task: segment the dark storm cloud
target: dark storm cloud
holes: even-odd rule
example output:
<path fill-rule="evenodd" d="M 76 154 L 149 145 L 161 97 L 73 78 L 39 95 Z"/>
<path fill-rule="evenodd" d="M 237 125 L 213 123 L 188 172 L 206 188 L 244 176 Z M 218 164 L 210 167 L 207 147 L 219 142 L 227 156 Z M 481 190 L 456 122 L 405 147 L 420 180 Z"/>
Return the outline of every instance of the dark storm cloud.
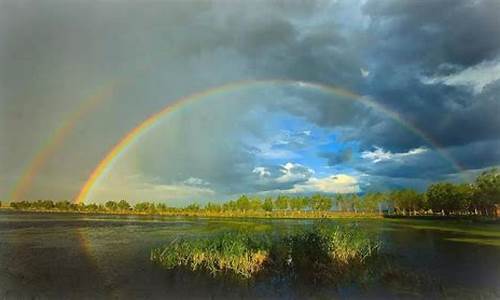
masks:
<path fill-rule="evenodd" d="M 313 176 L 314 172 L 307 167 L 299 164 L 288 163 L 283 165 L 269 165 L 256 167 L 253 171 L 254 177 L 252 181 L 254 184 L 255 191 L 264 191 L 289 190 L 293 188 L 298 184 L 302 184 L 308 181 Z"/>
<path fill-rule="evenodd" d="M 327 159 L 327 163 L 329 166 L 333 166 L 344 163 L 349 162 L 352 158 L 352 149 L 348 148 L 349 149 L 344 149 L 340 151 L 336 152 L 321 152 L 317 155 L 326 159 Z"/>
<path fill-rule="evenodd" d="M 367 3 L 319 1 L 227 1 L 143 2 L 121 1 L 101 2 L 33 1 L 0 3 L 0 140 L 8 142 L 0 146 L 1 177 L 17 177 L 38 148 L 89 95 L 113 80 L 125 78 L 109 105 L 104 105 L 76 128 L 75 133 L 43 171 L 47 181 L 68 180 L 64 196 L 70 198 L 96 163 L 126 132 L 173 99 L 214 86 L 242 79 L 278 78 L 318 82 L 343 87 L 366 96 L 398 113 L 409 124 L 423 130 L 466 168 L 482 168 L 498 163 L 498 149 L 493 142 L 499 138 L 500 118 L 500 83 L 490 83 L 478 94 L 464 87 L 422 80 L 459 73 L 486 61 L 496 61 L 500 54 L 500 1 L 377 1 Z M 320 93 L 296 89 L 277 95 L 266 107 L 269 112 L 287 112 L 326 128 L 341 131 L 344 139 L 359 142 L 362 152 L 376 145 L 394 153 L 407 151 L 428 144 L 399 123 L 372 109 Z M 192 135 L 190 142 L 181 142 L 186 150 L 175 152 L 174 159 L 196 162 L 189 168 L 171 159 L 169 165 L 158 164 L 151 172 L 161 174 L 167 183 L 180 182 L 191 177 L 205 180 L 228 193 L 271 188 L 290 188 L 292 181 L 255 184 L 255 153 L 236 141 L 227 146 L 223 130 L 242 120 L 227 111 L 221 115 L 223 122 L 186 122 L 188 126 L 213 129 L 212 136 Z M 416 159 L 401 166 L 387 162 L 374 166 L 360 165 L 358 169 L 378 178 L 421 177 L 438 178 L 452 172 L 440 156 L 426 153 L 425 162 Z M 346 153 L 320 153 L 332 165 L 349 161 Z M 260 120 L 256 118 L 244 123 L 246 131 L 262 135 Z M 57 188 L 39 186 L 38 191 L 57 194 Z M 221 104 L 205 111 L 211 115 L 217 109 L 225 109 Z M 190 133 L 179 129 L 175 139 L 187 139 L 179 133 Z M 244 104 L 234 111 L 244 113 Z"/>
<path fill-rule="evenodd" d="M 489 84 L 479 95 L 461 86 L 446 86 L 442 84 L 427 84 L 421 79 L 425 76 L 437 76 L 453 74 L 486 61 L 495 61 L 500 55 L 500 2 L 494 1 L 368 1 L 361 10 L 371 20 L 364 31 L 344 38 L 334 52 L 316 52 L 317 56 L 306 56 L 310 66 L 346 57 L 349 65 L 337 64 L 328 67 L 326 73 L 319 72 L 322 68 L 316 68 L 318 74 L 333 74 L 328 78 L 333 81 L 357 89 L 359 93 L 370 95 L 379 103 L 398 113 L 408 126 L 418 128 L 439 145 L 452 152 L 451 156 L 460 163 L 467 165 L 464 158 L 468 154 L 450 148 L 465 149 L 468 144 L 498 139 L 500 124 L 500 84 Z M 348 115 L 356 129 L 350 137 L 360 140 L 362 150 L 378 145 L 395 152 L 406 151 L 424 145 L 428 145 L 428 141 L 416 135 L 400 124 L 376 113 L 366 113 L 360 118 L 360 111 Z M 312 114 L 296 113 L 307 117 L 321 126 L 338 126 L 337 108 L 327 101 L 318 101 Z M 499 156 L 494 148 L 485 149 L 483 165 L 495 164 Z M 356 70 L 365 66 L 370 72 L 368 77 L 355 76 Z M 445 168 L 431 168 L 436 176 L 449 171 Z M 353 52 L 358 61 L 348 59 Z M 360 50 L 350 51 L 354 43 Z M 430 165 L 439 163 L 430 158 Z M 421 169 L 426 175 L 432 171 Z M 364 47 L 367 41 L 371 41 L 369 47 Z M 397 176 L 396 171 L 386 171 Z M 324 80 L 323 75 L 314 79 Z M 348 77 L 352 80 L 342 80 Z"/>
<path fill-rule="evenodd" d="M 378 56 L 382 56 L 383 60 L 397 62 L 403 64 L 417 64 L 424 67 L 426 71 L 434 71 L 440 64 L 450 64 L 464 66 L 471 66 L 487 59 L 493 59 L 499 54 L 500 44 L 500 2 L 487 0 L 481 1 L 459 0 L 427 1 L 395 1 L 391 0 L 381 1 L 368 1 L 363 7 L 361 11 L 372 18 L 370 30 L 380 40 L 377 44 Z"/>

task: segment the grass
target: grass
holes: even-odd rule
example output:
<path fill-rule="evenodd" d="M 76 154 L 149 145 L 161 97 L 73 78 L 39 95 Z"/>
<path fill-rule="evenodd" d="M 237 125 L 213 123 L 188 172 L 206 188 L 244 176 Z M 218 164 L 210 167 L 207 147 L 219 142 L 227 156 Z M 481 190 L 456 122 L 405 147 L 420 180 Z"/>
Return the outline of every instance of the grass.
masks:
<path fill-rule="evenodd" d="M 320 225 L 308 230 L 301 232 L 276 236 L 251 234 L 246 232 L 226 233 L 209 238 L 194 240 L 176 240 L 162 248 L 156 248 L 151 251 L 151 260 L 168 269 L 182 268 L 197 272 L 198 271 L 207 272 L 215 276 L 224 274 L 231 275 L 246 279 L 262 274 L 285 276 L 290 276 L 302 282 L 334 282 L 340 279 L 348 278 L 356 272 L 366 270 L 370 260 L 378 254 L 379 242 L 370 238 L 364 231 L 352 226 L 343 226 L 329 227 Z"/>
<path fill-rule="evenodd" d="M 0 211 L 10 212 L 13 211 L 19 212 L 75 214 L 91 214 L 126 216 L 151 216 L 174 217 L 218 218 L 228 218 L 283 219 L 364 219 L 370 220 L 373 219 L 381 219 L 384 217 L 377 213 L 367 212 L 359 212 L 319 211 L 305 211 L 277 210 L 269 212 L 261 210 L 240 211 L 236 210 L 232 211 L 223 211 L 219 212 L 202 210 L 196 211 L 178 210 L 180 211 L 165 211 L 143 212 L 132 210 L 123 211 L 119 210 L 114 211 L 108 210 L 72 210 L 46 209 L 27 208 L 25 209 L 17 209 L 5 207 L 0 207 Z"/>
<path fill-rule="evenodd" d="M 251 239 L 248 235 L 228 233 L 225 233 L 212 239 L 174 241 L 165 248 L 156 248 L 151 251 L 151 260 L 156 262 L 168 269 L 172 269 L 178 267 L 186 267 L 194 271 L 201 270 L 207 271 L 213 275 L 223 272 L 229 272 L 245 278 L 249 278 L 255 273 L 261 270 L 269 254 L 263 247 Z"/>

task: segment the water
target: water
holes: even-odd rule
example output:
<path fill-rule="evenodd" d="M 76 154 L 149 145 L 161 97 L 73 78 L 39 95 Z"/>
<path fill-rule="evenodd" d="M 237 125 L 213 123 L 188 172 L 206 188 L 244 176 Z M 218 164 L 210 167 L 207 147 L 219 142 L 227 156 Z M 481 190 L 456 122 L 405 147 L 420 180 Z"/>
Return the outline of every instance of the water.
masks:
<path fill-rule="evenodd" d="M 380 235 L 384 245 L 382 250 L 395 266 L 402 268 L 408 276 L 405 283 L 389 279 L 381 283 L 363 287 L 352 284 L 339 287 L 318 287 L 257 280 L 252 282 L 239 282 L 229 279 L 214 279 L 204 274 L 167 271 L 149 262 L 150 249 L 164 245 L 178 237 L 195 238 L 210 235 L 220 231 L 245 228 L 257 231 L 288 231 L 313 225 L 311 220 L 251 220 L 229 219 L 160 218 L 97 216 L 92 215 L 11 213 L 1 212 L 0 217 L 0 299 L 39 299 L 70 298 L 75 299 L 118 298 L 122 299 L 151 298 L 203 299 L 212 298 L 310 298 L 314 297 L 365 298 L 483 298 L 500 299 L 500 253 L 498 225 L 475 225 L 476 231 L 466 232 L 459 230 L 437 230 L 433 228 L 420 228 L 419 224 L 430 225 L 426 222 L 358 221 L 359 225 Z"/>

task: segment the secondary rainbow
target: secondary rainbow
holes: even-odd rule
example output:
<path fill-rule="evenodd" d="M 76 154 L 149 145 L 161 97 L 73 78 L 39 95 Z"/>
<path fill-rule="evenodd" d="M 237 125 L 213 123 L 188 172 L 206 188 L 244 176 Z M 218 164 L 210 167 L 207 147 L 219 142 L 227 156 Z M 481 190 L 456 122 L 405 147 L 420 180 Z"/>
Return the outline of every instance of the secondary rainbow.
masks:
<path fill-rule="evenodd" d="M 100 89 L 93 95 L 85 99 L 79 107 L 62 123 L 63 125 L 56 130 L 53 135 L 48 138 L 41 148 L 30 162 L 17 183 L 14 187 L 11 193 L 11 200 L 16 201 L 23 200 L 24 196 L 31 186 L 35 177 L 40 170 L 46 163 L 46 162 L 61 145 L 74 129 L 79 120 L 83 118 L 95 109 L 97 105 L 110 98 L 115 86 L 115 82 Z"/>
<path fill-rule="evenodd" d="M 277 79 L 269 80 L 251 80 L 239 81 L 212 88 L 183 97 L 171 102 L 159 111 L 151 115 L 141 123 L 126 134 L 106 155 L 92 172 L 78 194 L 75 198 L 76 203 L 82 203 L 86 201 L 89 194 L 96 184 L 111 167 L 120 155 L 125 152 L 127 148 L 133 144 L 145 133 L 162 119 L 166 115 L 183 105 L 212 96 L 248 88 L 261 87 L 268 85 L 285 85 L 319 90 L 324 92 L 341 96 L 354 101 L 358 101 L 388 116 L 412 132 L 420 137 L 435 148 L 444 158 L 452 164 L 457 171 L 461 172 L 462 168 L 432 139 L 421 130 L 409 123 L 403 120 L 399 114 L 390 110 L 367 97 L 363 97 L 345 89 L 319 83 L 311 82 Z"/>

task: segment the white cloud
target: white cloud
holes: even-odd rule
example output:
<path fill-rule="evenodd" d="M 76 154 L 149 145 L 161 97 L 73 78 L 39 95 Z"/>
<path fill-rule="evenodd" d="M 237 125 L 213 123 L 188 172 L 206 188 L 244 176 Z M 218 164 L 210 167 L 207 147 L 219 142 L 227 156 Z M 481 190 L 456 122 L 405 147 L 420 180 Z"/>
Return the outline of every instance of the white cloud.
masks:
<path fill-rule="evenodd" d="M 195 186 L 206 186 L 210 185 L 210 183 L 200 178 L 192 177 L 190 177 L 184 181 L 182 182 L 186 185 Z"/>
<path fill-rule="evenodd" d="M 339 174 L 321 178 L 312 177 L 304 183 L 295 185 L 291 192 L 305 193 L 310 192 L 335 193 L 356 193 L 360 191 L 358 180 L 356 177 L 344 174 Z"/>
<path fill-rule="evenodd" d="M 326 193 L 355 193 L 360 191 L 357 178 L 351 175 L 341 174 L 324 177 L 314 177 L 315 171 L 299 163 L 289 162 L 278 167 L 279 172 L 273 172 L 272 168 L 264 167 L 258 167 L 254 168 L 253 173 L 258 174 L 260 179 L 264 185 L 270 189 L 259 193 L 269 194 L 267 193 L 313 193 L 317 192 Z"/>
<path fill-rule="evenodd" d="M 360 72 L 362 76 L 362 77 L 366 77 L 369 76 L 370 73 L 371 72 L 363 68 L 360 68 Z"/>
<path fill-rule="evenodd" d="M 257 150 L 256 154 L 259 158 L 272 160 L 273 159 L 289 159 L 296 158 L 299 156 L 294 152 L 289 150 L 283 149 L 277 149 L 273 147 L 275 145 L 267 143 L 261 143 L 263 144 L 257 145 L 258 152 Z"/>
<path fill-rule="evenodd" d="M 363 159 L 369 160 L 375 163 L 384 161 L 397 160 L 401 160 L 407 157 L 419 155 L 428 151 L 428 148 L 423 147 L 419 147 L 414 149 L 409 150 L 408 152 L 394 153 L 387 151 L 380 147 L 375 146 L 375 151 L 364 151 L 360 154 Z"/>
<path fill-rule="evenodd" d="M 490 61 L 486 61 L 479 64 L 449 75 L 445 76 L 424 77 L 420 80 L 425 84 L 435 84 L 440 83 L 451 86 L 467 86 L 473 89 L 473 93 L 477 94 L 481 93 L 485 86 L 500 79 L 500 59 Z"/>
<path fill-rule="evenodd" d="M 271 176 L 271 173 L 269 169 L 265 167 L 255 167 L 252 171 L 252 173 L 255 173 L 259 175 L 259 177 L 264 178 L 262 177 L 267 177 Z"/>
<path fill-rule="evenodd" d="M 314 170 L 297 163 L 288 162 L 280 167 L 282 167 L 281 171 L 283 175 L 277 178 L 276 177 L 276 182 L 282 183 L 291 182 L 304 181 L 311 177 L 314 173 Z"/>

